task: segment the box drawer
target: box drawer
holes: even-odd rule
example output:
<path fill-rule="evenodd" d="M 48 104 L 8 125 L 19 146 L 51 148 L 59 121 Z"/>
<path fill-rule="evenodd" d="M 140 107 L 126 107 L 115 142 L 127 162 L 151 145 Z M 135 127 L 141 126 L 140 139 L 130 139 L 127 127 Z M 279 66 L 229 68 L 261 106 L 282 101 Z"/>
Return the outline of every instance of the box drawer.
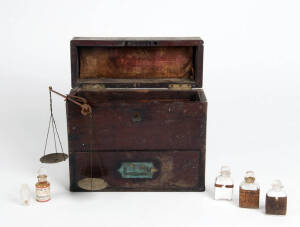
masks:
<path fill-rule="evenodd" d="M 70 150 L 74 151 L 78 151 L 94 149 L 99 150 L 196 150 L 205 149 L 206 117 L 206 100 L 200 96 L 198 91 L 187 91 L 176 92 L 172 91 L 164 92 L 138 92 L 90 92 L 80 93 L 79 95 L 86 98 L 93 108 L 93 112 L 92 117 L 85 117 L 80 114 L 80 109 L 75 105 L 71 103 L 67 103 L 67 112 L 69 143 Z"/>
<path fill-rule="evenodd" d="M 205 169 L 205 153 L 198 151 L 136 151 L 109 151 L 105 152 L 75 152 L 70 155 L 70 173 L 71 191 L 86 191 L 78 186 L 78 182 L 83 179 L 91 177 L 104 179 L 109 186 L 101 191 L 204 191 L 205 185 L 204 179 Z"/>

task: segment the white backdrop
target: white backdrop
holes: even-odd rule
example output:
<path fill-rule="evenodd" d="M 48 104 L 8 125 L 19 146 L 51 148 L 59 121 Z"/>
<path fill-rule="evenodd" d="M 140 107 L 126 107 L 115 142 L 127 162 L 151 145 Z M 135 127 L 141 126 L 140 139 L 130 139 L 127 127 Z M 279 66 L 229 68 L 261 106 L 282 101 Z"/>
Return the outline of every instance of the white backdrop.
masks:
<path fill-rule="evenodd" d="M 299 181 L 299 152 L 300 108 L 299 104 L 300 66 L 299 1 L 255 0 L 211 0 L 183 1 L 167 0 L 153 1 L 131 0 L 124 1 L 108 0 L 65 1 L 61 0 L 42 1 L 1 0 L 0 5 L 1 50 L 0 55 L 1 98 L 0 121 L 0 180 L 0 223 L 4 226 L 60 226 L 68 224 L 74 226 L 169 226 L 251 226 L 298 226 L 300 212 Z M 69 193 L 68 162 L 48 166 L 49 179 L 52 185 L 52 201 L 41 204 L 33 201 L 28 208 L 19 204 L 19 190 L 22 183 L 27 183 L 33 190 L 37 171 L 40 165 L 38 159 L 42 155 L 49 112 L 48 86 L 52 85 L 57 90 L 67 94 L 70 88 L 70 68 L 69 41 L 74 36 L 200 36 L 205 40 L 204 87 L 209 102 L 208 115 L 207 146 L 207 191 L 203 193 Z M 246 170 L 254 170 L 261 187 L 261 208 L 257 210 L 238 209 L 238 187 L 235 188 L 235 199 L 232 203 L 212 200 L 214 178 L 223 164 L 231 165 L 236 187 L 240 183 Z M 288 193 L 288 212 L 286 217 L 264 215 L 264 198 L 272 180 L 278 178 L 282 180 Z M 64 102 L 62 98 L 54 96 L 54 112 L 65 150 L 67 149 L 66 123 Z"/>

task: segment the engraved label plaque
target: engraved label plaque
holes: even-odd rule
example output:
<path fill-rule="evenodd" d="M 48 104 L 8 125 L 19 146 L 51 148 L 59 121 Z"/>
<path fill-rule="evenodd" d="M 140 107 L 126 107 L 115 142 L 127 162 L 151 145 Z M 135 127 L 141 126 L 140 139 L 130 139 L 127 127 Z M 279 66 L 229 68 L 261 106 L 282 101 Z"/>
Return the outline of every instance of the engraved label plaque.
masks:
<path fill-rule="evenodd" d="M 154 173 L 158 171 L 154 166 L 152 162 L 122 162 L 120 167 L 118 170 L 118 171 L 121 175 L 122 178 L 146 178 L 150 179 L 153 178 Z"/>

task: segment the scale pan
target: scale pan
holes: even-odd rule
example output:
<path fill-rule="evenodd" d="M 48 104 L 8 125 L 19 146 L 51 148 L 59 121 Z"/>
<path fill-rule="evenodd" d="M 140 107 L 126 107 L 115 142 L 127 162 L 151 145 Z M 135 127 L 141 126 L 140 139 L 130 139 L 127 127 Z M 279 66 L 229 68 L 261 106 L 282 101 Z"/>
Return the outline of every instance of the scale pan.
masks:
<path fill-rule="evenodd" d="M 68 155 L 64 153 L 50 153 L 52 154 L 48 154 L 40 158 L 40 162 L 43 163 L 47 163 L 49 164 L 56 163 L 64 161 L 68 158 Z"/>
<path fill-rule="evenodd" d="M 82 188 L 82 189 L 90 191 L 95 190 L 101 190 L 105 189 L 108 185 L 106 181 L 101 178 L 83 178 L 82 180 L 78 181 L 78 187 Z"/>

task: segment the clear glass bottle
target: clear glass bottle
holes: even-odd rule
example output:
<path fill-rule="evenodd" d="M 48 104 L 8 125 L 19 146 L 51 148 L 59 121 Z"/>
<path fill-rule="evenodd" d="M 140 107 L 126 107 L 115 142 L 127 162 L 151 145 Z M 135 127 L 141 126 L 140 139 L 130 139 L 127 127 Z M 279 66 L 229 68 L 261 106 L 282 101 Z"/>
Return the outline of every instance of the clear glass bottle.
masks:
<path fill-rule="evenodd" d="M 216 177 L 215 184 L 215 200 L 232 200 L 234 183 L 231 177 L 231 174 L 230 167 L 226 166 L 222 166 L 221 168 L 220 175 Z"/>
<path fill-rule="evenodd" d="M 39 202 L 46 202 L 50 200 L 51 199 L 50 194 L 50 184 L 47 180 L 47 175 L 46 171 L 42 166 L 38 172 L 38 177 L 37 175 L 38 181 L 35 186 L 36 188 L 36 200 Z"/>
<path fill-rule="evenodd" d="M 247 171 L 243 182 L 240 185 L 240 191 L 239 206 L 243 208 L 259 208 L 259 198 L 260 190 L 259 186 L 255 181 L 255 175 L 253 171 Z"/>
<path fill-rule="evenodd" d="M 272 188 L 267 192 L 266 197 L 266 214 L 283 215 L 287 214 L 286 213 L 287 207 L 287 195 L 282 184 L 280 180 L 274 180 L 272 184 Z"/>
<path fill-rule="evenodd" d="M 31 191 L 28 186 L 27 184 L 23 184 L 21 187 L 20 191 L 20 195 L 21 203 L 24 205 L 28 205 L 30 204 L 31 196 Z"/>

